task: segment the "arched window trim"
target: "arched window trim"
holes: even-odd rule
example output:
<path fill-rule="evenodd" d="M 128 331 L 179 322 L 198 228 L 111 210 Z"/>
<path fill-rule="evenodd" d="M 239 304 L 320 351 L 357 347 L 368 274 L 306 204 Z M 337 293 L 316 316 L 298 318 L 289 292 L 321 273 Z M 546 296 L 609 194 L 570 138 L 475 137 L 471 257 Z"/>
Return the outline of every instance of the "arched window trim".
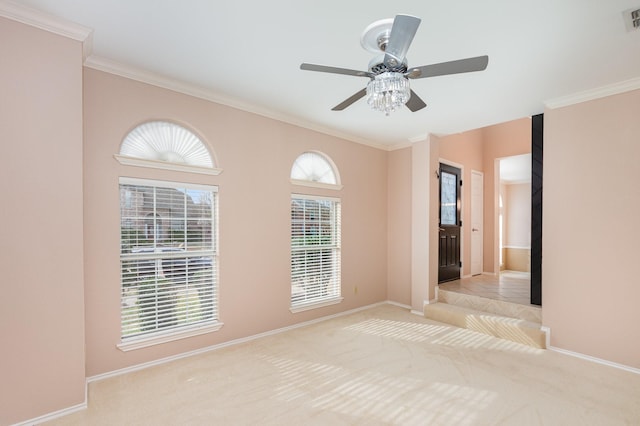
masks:
<path fill-rule="evenodd" d="M 150 168 L 193 173 L 212 175 L 219 175 L 223 170 L 219 168 L 213 168 L 194 166 L 184 164 L 174 163 L 158 160 L 149 160 L 115 154 L 114 157 L 119 163 L 126 166 L 130 166 Z"/>
<path fill-rule="evenodd" d="M 323 189 L 338 190 L 343 189 L 340 176 L 339 171 L 335 164 L 331 158 L 325 154 L 319 151 L 310 150 L 312 151 L 306 151 L 299 155 L 294 161 L 292 168 L 301 156 L 308 153 L 316 154 L 326 161 L 331 168 L 334 174 L 336 180 L 336 184 L 332 184 L 303 179 L 298 179 L 290 178 L 290 182 L 295 185 L 300 186 Z"/>
<path fill-rule="evenodd" d="M 212 165 L 216 165 L 215 157 L 207 145 L 193 132 L 189 129 L 179 124 L 166 120 L 152 120 L 140 124 L 127 133 L 121 144 L 120 153 L 113 156 L 121 164 L 127 166 L 143 167 L 150 168 L 183 172 L 211 175 L 218 175 L 222 173 L 222 169 L 214 167 L 192 165 L 184 163 L 138 157 L 122 154 L 122 149 L 130 134 L 134 131 L 142 126 L 148 125 L 155 122 L 167 123 L 176 126 L 192 134 L 207 152 Z"/>

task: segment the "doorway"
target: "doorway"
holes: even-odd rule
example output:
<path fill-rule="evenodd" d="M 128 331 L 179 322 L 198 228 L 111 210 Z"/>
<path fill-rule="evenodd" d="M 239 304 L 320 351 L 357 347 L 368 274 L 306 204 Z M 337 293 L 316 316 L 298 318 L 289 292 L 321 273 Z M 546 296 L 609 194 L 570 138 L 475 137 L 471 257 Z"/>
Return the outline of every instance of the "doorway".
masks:
<path fill-rule="evenodd" d="M 438 275 L 438 283 L 459 279 L 461 276 L 461 258 L 460 254 L 461 248 L 461 187 L 462 183 L 461 176 L 461 169 L 440 162 L 439 169 L 439 239 L 438 258 L 439 262 Z"/>
<path fill-rule="evenodd" d="M 498 206 L 498 248 L 499 252 L 497 270 L 501 273 L 505 271 L 516 272 L 523 276 L 531 272 L 531 177 L 531 154 L 529 153 L 499 159 L 498 169 L 499 173 Z"/>

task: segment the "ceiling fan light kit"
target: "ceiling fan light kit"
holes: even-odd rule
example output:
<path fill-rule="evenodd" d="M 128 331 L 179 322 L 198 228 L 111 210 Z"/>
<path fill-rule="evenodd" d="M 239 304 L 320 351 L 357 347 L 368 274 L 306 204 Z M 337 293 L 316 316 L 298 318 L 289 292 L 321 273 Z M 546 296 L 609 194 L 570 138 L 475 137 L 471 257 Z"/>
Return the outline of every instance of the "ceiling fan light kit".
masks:
<path fill-rule="evenodd" d="M 367 27 L 361 37 L 361 44 L 364 49 L 377 55 L 369 62 L 369 71 L 362 71 L 305 63 L 299 67 L 303 70 L 366 77 L 370 79 L 365 90 L 361 90 L 331 109 L 339 112 L 364 97 L 371 108 L 387 115 L 405 105 L 413 112 L 423 109 L 427 105 L 410 87 L 409 80 L 430 77 L 486 70 L 488 62 L 488 56 L 482 56 L 417 67 L 408 68 L 406 54 L 421 22 L 419 18 L 407 15 L 396 15 L 395 19 L 387 19 L 376 21 Z"/>
<path fill-rule="evenodd" d="M 402 73 L 394 72 L 385 72 L 372 78 L 367 85 L 366 92 L 366 100 L 368 104 L 372 109 L 383 112 L 387 116 L 398 108 L 404 106 L 408 101 L 410 97 L 410 87 L 408 79 Z"/>

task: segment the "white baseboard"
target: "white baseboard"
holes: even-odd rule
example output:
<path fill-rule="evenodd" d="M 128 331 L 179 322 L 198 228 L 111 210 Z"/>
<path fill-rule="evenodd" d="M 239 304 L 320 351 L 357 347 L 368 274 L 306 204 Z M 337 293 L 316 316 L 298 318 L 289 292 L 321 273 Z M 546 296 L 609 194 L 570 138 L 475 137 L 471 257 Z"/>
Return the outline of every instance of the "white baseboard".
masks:
<path fill-rule="evenodd" d="M 93 376 L 86 379 L 85 396 L 85 401 L 80 404 L 47 414 L 24 422 L 18 423 L 13 426 L 30 426 L 49 421 L 86 409 L 88 405 L 88 383 L 114 377 L 181 359 L 254 340 L 325 321 L 386 304 L 393 305 L 408 310 L 413 314 L 424 316 L 424 312 L 414 310 L 408 305 L 388 300 L 389 301 L 380 302 L 312 320 L 234 340 L 192 351 L 129 367 Z M 547 335 L 547 349 L 560 353 L 631 372 L 640 375 L 640 369 L 578 353 L 550 346 L 550 328 L 542 326 Z M 437 299 L 432 301 L 425 301 L 425 305 L 437 302 Z"/>
<path fill-rule="evenodd" d="M 411 306 L 397 302 L 389 300 L 388 301 L 387 299 L 386 304 L 388 304 L 396 306 L 409 310 L 411 310 Z"/>
<path fill-rule="evenodd" d="M 640 374 L 640 369 L 606 360 L 575 352 L 555 347 L 548 345 L 547 349 L 570 356 L 578 358 L 585 360 L 619 369 L 633 373 Z"/>
<path fill-rule="evenodd" d="M 222 348 L 247 342 L 268 336 L 299 328 L 361 311 L 385 304 L 391 304 L 405 309 L 410 310 L 410 306 L 391 301 L 383 301 L 331 315 L 326 316 L 258 334 L 241 338 L 196 350 L 120 369 L 86 378 L 85 393 L 85 399 L 83 403 L 57 411 L 29 420 L 15 424 L 14 426 L 31 426 L 65 416 L 88 408 L 88 384 L 94 382 L 160 365 L 177 360 L 216 350 Z"/>
<path fill-rule="evenodd" d="M 86 394 L 85 391 L 85 402 L 74 406 L 70 407 L 54 412 L 23 422 L 17 423 L 12 426 L 31 426 L 51 421 L 55 419 L 69 415 L 74 413 L 80 411 L 87 409 L 88 405 Z"/>
<path fill-rule="evenodd" d="M 229 341 L 188 352 L 183 353 L 136 365 L 93 376 L 87 378 L 87 383 L 106 379 L 160 365 L 177 360 L 209 352 L 247 342 L 299 328 L 329 320 L 335 318 L 351 314 L 378 306 L 389 303 L 405 308 L 409 309 L 409 307 L 392 302 L 384 301 L 342 312 L 299 323 L 269 331 Z"/>

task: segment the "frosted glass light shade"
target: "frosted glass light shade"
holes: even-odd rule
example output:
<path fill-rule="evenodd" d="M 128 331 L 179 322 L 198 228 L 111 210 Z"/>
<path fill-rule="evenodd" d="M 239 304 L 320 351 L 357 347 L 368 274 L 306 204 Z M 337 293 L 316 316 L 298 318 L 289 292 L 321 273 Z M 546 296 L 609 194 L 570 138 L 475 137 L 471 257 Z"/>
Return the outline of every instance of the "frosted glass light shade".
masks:
<path fill-rule="evenodd" d="M 125 138 L 120 149 L 120 155 L 148 160 L 162 161 L 170 163 L 183 164 L 194 166 L 213 168 L 214 164 L 210 154 L 202 140 L 185 128 L 174 123 L 163 121 L 152 121 L 140 125 L 131 131 Z"/>

